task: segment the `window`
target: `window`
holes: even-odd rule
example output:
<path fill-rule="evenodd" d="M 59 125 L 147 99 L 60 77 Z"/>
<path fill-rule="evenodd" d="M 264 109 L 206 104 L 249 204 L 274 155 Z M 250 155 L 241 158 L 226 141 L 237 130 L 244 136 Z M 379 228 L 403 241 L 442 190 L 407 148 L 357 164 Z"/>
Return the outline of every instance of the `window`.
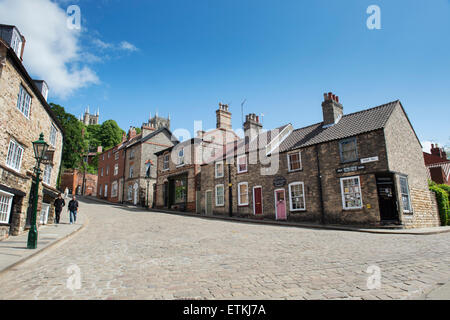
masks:
<path fill-rule="evenodd" d="M 104 153 L 102 156 L 102 160 L 105 160 Z"/>
<path fill-rule="evenodd" d="M 237 158 L 238 172 L 239 173 L 247 172 L 247 157 L 246 155 L 242 155 Z"/>
<path fill-rule="evenodd" d="M 119 152 L 116 152 L 115 155 L 115 160 L 118 160 L 119 158 Z"/>
<path fill-rule="evenodd" d="M 184 165 L 184 149 L 180 149 L 178 153 L 178 166 L 180 166 Z"/>
<path fill-rule="evenodd" d="M 291 212 L 292 211 L 297 211 L 304 210 L 306 209 L 305 204 L 304 183 L 302 182 L 295 182 L 290 184 L 289 185 L 290 207 Z"/>
<path fill-rule="evenodd" d="M 167 155 L 164 155 L 163 160 L 163 170 L 168 170 L 169 168 L 169 154 L 165 154 Z"/>
<path fill-rule="evenodd" d="M 102 186 L 100 183 L 99 190 L 99 195 L 102 196 Z"/>
<path fill-rule="evenodd" d="M 352 138 L 346 139 L 339 142 L 339 146 L 340 152 L 341 162 L 346 163 L 344 162 L 349 162 L 358 161 L 357 144 L 356 136 Z"/>
<path fill-rule="evenodd" d="M 216 163 L 215 164 L 215 178 L 219 178 L 224 177 L 224 166 L 223 161 L 221 161 Z"/>
<path fill-rule="evenodd" d="M 109 164 L 106 168 L 106 174 L 108 177 L 109 173 Z"/>
<path fill-rule="evenodd" d="M 115 181 L 112 183 L 111 190 L 111 197 L 117 197 L 118 186 L 117 181 Z"/>
<path fill-rule="evenodd" d="M 224 185 L 222 184 L 220 185 L 216 185 L 215 190 L 216 207 L 217 206 L 224 206 Z"/>
<path fill-rule="evenodd" d="M 111 152 L 108 152 L 108 158 L 110 158 Z"/>
<path fill-rule="evenodd" d="M 29 118 L 30 109 L 31 103 L 31 97 L 22 85 L 20 87 L 18 98 L 17 107 L 22 114 L 26 117 Z"/>
<path fill-rule="evenodd" d="M 412 212 L 410 200 L 410 196 L 408 182 L 407 177 L 402 176 L 398 179 L 400 179 L 400 187 L 402 202 L 403 211 L 406 213 L 408 213 Z"/>
<path fill-rule="evenodd" d="M 51 177 L 52 167 L 53 166 L 48 164 L 45 166 L 43 178 L 43 182 L 47 184 L 48 185 L 50 185 Z"/>
<path fill-rule="evenodd" d="M 17 171 L 20 171 L 21 163 L 24 149 L 23 148 L 23 147 L 13 140 L 11 140 L 9 146 L 6 162 L 6 165 L 11 168 Z"/>
<path fill-rule="evenodd" d="M 133 159 L 134 157 L 134 152 L 135 154 L 134 150 L 130 150 L 129 159 Z"/>
<path fill-rule="evenodd" d="M 243 182 L 238 184 L 238 204 L 241 206 L 248 205 L 248 184 L 247 182 Z"/>
<path fill-rule="evenodd" d="M 129 178 L 133 178 L 133 168 L 132 165 L 129 169 Z"/>
<path fill-rule="evenodd" d="M 104 196 L 107 197 L 108 195 L 108 186 L 109 185 L 105 184 Z"/>
<path fill-rule="evenodd" d="M 2 191 L 0 191 L 0 223 L 4 223 L 7 224 L 9 223 L 11 208 L 12 206 L 13 194 Z"/>
<path fill-rule="evenodd" d="M 101 176 L 103 176 L 103 168 L 101 168 Z"/>
<path fill-rule="evenodd" d="M 302 169 L 301 156 L 301 152 L 297 152 L 297 153 L 288 154 L 287 156 L 288 160 L 288 169 L 290 172 L 295 171 L 301 170 Z"/>
<path fill-rule="evenodd" d="M 359 176 L 355 177 L 341 178 L 341 192 L 343 204 L 343 209 L 357 209 L 362 208 L 362 201 L 360 184 L 360 180 Z"/>
<path fill-rule="evenodd" d="M 50 130 L 50 144 L 55 147 L 56 145 L 57 130 L 54 124 L 52 122 Z"/>
<path fill-rule="evenodd" d="M 114 167 L 114 176 L 118 175 L 118 164 L 115 164 Z"/>

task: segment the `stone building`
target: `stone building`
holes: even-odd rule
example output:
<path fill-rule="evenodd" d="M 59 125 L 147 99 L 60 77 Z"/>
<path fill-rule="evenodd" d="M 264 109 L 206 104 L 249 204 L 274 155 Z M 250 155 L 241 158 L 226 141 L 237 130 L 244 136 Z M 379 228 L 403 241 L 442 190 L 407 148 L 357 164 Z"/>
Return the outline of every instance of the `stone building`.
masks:
<path fill-rule="evenodd" d="M 200 183 L 200 174 L 201 164 L 208 162 L 223 154 L 225 145 L 239 138 L 232 129 L 231 122 L 231 113 L 228 106 L 220 103 L 219 107 L 216 111 L 216 129 L 210 130 L 208 132 L 202 131 L 197 132 L 197 137 L 182 142 L 174 145 L 173 147 L 162 150 L 156 153 L 158 160 L 156 192 L 156 207 L 175 210 L 196 212 L 200 210 Z"/>
<path fill-rule="evenodd" d="M 170 123 L 170 119 L 160 118 L 157 115 L 141 126 L 141 134 L 136 134 L 135 128 L 131 127 L 128 133 L 128 138 L 124 136 L 122 143 L 109 150 L 107 150 L 99 155 L 98 176 L 98 186 L 97 197 L 103 198 L 113 202 L 118 202 L 144 206 L 153 206 L 154 192 L 154 186 L 156 182 L 156 174 L 157 158 L 155 153 L 163 149 L 170 147 L 177 142 L 173 137 L 169 127 Z"/>
<path fill-rule="evenodd" d="M 427 167 L 428 179 L 433 181 L 439 184 L 445 184 L 450 185 L 450 160 L 448 160 L 446 152 L 436 144 L 432 144 L 431 149 L 431 154 L 426 152 L 423 153 L 426 167 Z"/>
<path fill-rule="evenodd" d="M 351 114 L 345 114 L 337 96 L 330 93 L 325 95 L 322 105 L 323 121 L 304 128 L 293 129 L 291 123 L 270 131 L 264 131 L 255 115 L 247 115 L 244 127 L 246 131 L 245 137 L 234 144 L 232 149 L 212 162 L 201 166 L 201 213 L 209 215 L 213 214 L 295 221 L 304 221 L 331 224 L 362 225 L 376 226 L 389 225 L 406 228 L 438 226 L 440 222 L 435 199 L 428 189 L 426 169 L 424 165 L 421 145 L 400 101 L 396 101 Z"/>
<path fill-rule="evenodd" d="M 32 142 L 39 139 L 40 132 L 44 134 L 44 138 L 49 145 L 45 163 L 41 164 L 42 176 L 42 181 L 39 185 L 38 196 L 38 214 L 37 221 L 44 224 L 53 222 L 54 216 L 53 202 L 58 193 L 56 187 L 58 174 L 61 162 L 63 142 L 63 130 L 47 102 L 48 88 L 44 80 L 32 80 L 22 63 L 22 57 L 25 47 L 25 39 L 15 26 L 0 25 L 0 128 L 0 192 L 0 240 L 10 235 L 18 235 L 30 227 L 34 189 L 34 168 L 36 163 Z"/>
<path fill-rule="evenodd" d="M 99 109 L 96 110 L 98 111 L 94 114 L 90 114 L 89 107 L 89 105 L 82 116 L 80 116 L 80 121 L 82 121 L 86 126 L 89 125 L 94 125 L 99 124 Z"/>

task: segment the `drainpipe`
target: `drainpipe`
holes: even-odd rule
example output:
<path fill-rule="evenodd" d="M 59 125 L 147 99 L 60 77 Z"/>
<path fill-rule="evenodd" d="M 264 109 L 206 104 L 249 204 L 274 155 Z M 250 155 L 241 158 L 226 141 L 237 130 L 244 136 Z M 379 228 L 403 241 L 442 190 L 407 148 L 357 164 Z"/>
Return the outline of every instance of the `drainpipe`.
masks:
<path fill-rule="evenodd" d="M 232 217 L 232 191 L 231 174 L 231 166 L 228 162 L 228 174 L 229 192 L 229 216 Z"/>
<path fill-rule="evenodd" d="M 322 176 L 321 174 L 319 158 L 318 145 L 315 146 L 316 158 L 318 175 L 318 179 L 319 197 L 320 202 L 321 218 L 321 223 L 324 224 L 325 224 L 325 215 L 323 199 L 322 180 Z"/>

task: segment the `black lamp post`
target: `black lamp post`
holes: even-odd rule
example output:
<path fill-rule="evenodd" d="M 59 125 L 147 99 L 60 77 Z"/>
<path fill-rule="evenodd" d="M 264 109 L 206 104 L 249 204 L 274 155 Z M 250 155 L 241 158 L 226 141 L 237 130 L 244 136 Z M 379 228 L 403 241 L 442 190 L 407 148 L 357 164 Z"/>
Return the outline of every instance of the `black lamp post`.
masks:
<path fill-rule="evenodd" d="M 149 207 L 149 188 L 151 177 L 151 163 L 148 163 L 148 166 L 145 178 L 147 183 L 146 196 L 146 205 L 148 209 Z"/>
<path fill-rule="evenodd" d="M 36 165 L 34 169 L 35 173 L 35 192 L 33 200 L 33 204 L 31 222 L 31 226 L 28 234 L 27 249 L 36 249 L 37 247 L 38 234 L 37 227 L 37 209 L 38 199 L 39 181 L 41 172 L 40 165 L 45 156 L 49 145 L 44 141 L 44 136 L 42 132 L 38 140 L 33 142 L 33 148 L 36 161 L 37 159 Z"/>

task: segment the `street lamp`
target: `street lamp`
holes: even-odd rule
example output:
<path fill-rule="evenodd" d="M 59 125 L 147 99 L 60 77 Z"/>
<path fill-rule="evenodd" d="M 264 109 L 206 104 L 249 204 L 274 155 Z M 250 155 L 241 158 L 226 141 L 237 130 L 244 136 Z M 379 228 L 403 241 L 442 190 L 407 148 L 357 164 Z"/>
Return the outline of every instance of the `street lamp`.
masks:
<path fill-rule="evenodd" d="M 35 173 L 35 186 L 33 202 L 31 222 L 31 226 L 28 234 L 27 249 L 37 249 L 37 244 L 38 234 L 36 222 L 37 216 L 38 193 L 39 185 L 39 181 L 41 172 L 40 165 L 45 156 L 49 145 L 44 141 L 44 135 L 42 132 L 38 140 L 33 142 L 33 148 L 36 161 L 37 159 L 36 165 L 34 169 Z"/>
<path fill-rule="evenodd" d="M 146 196 L 146 205 L 148 209 L 149 207 L 149 188 L 151 177 L 151 168 L 152 164 L 151 160 L 148 160 L 146 164 L 147 166 L 146 174 L 145 179 L 147 183 Z"/>

